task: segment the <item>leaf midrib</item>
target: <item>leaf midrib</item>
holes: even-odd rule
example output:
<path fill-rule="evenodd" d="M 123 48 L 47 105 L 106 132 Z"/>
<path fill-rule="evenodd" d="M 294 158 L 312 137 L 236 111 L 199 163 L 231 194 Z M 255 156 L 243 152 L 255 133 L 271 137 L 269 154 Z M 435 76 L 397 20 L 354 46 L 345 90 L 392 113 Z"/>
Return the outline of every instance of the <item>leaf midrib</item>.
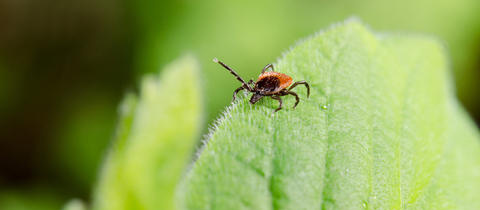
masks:
<path fill-rule="evenodd" d="M 327 142 L 326 146 L 327 150 L 325 154 L 325 162 L 323 178 L 322 192 L 322 196 L 321 209 L 324 210 L 327 196 L 325 191 L 328 179 L 328 170 L 330 167 L 329 154 L 332 152 L 330 148 L 331 143 L 330 132 L 330 116 L 334 106 L 333 102 L 331 98 L 331 95 L 335 86 L 337 73 L 333 73 L 338 69 L 340 59 L 346 51 L 348 45 L 348 41 L 345 41 L 341 47 L 337 56 L 334 60 L 334 64 L 330 71 L 326 71 L 329 73 L 328 78 L 328 88 L 329 92 L 325 91 L 326 99 L 326 104 L 328 108 L 326 112 L 325 123 Z M 347 38 L 351 32 L 349 29 Z"/>

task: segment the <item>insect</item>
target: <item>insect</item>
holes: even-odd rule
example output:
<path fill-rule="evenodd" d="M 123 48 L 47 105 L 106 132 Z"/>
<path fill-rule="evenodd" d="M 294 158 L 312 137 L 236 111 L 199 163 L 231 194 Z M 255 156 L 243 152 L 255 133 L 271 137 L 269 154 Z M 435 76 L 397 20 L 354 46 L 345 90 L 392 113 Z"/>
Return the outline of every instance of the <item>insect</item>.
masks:
<path fill-rule="evenodd" d="M 216 58 L 214 58 L 213 61 L 220 64 L 225 68 L 239 80 L 242 84 L 242 86 L 236 89 L 233 94 L 233 101 L 235 101 L 237 93 L 242 90 L 246 90 L 254 94 L 252 96 L 249 101 L 252 105 L 259 101 L 262 97 L 266 96 L 270 96 L 271 98 L 279 101 L 279 107 L 273 112 L 276 112 L 282 109 L 282 100 L 279 96 L 291 95 L 295 96 L 296 102 L 293 108 L 297 106 L 300 100 L 298 94 L 290 90 L 294 88 L 298 85 L 305 85 L 307 89 L 307 99 L 310 93 L 310 89 L 309 84 L 305 81 L 298 81 L 292 84 L 292 78 L 286 74 L 275 72 L 273 64 L 267 64 L 263 69 L 256 82 L 254 82 L 251 80 L 247 83 L 231 68 Z M 271 72 L 266 70 L 271 69 Z"/>

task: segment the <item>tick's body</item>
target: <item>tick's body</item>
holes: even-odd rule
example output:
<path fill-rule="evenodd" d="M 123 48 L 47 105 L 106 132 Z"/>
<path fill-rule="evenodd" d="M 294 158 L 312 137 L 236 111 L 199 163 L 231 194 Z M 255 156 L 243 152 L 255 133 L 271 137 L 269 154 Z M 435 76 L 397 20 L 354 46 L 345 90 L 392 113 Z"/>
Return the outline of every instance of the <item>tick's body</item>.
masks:
<path fill-rule="evenodd" d="M 272 64 L 268 64 L 263 68 L 262 72 L 255 83 L 251 80 L 247 83 L 231 68 L 215 58 L 214 61 L 218 63 L 224 67 L 232 73 L 243 85 L 235 90 L 233 96 L 233 100 L 237 99 L 236 98 L 236 94 L 242 90 L 246 90 L 253 93 L 249 103 L 254 104 L 264 96 L 269 96 L 274 99 L 279 101 L 279 107 L 275 111 L 279 111 L 282 107 L 282 101 L 280 96 L 291 95 L 296 96 L 296 102 L 294 108 L 296 107 L 299 102 L 299 98 L 297 94 L 290 90 L 300 84 L 306 85 L 307 91 L 307 97 L 309 96 L 310 90 L 309 86 L 307 82 L 303 81 L 295 82 L 292 86 L 292 78 L 286 74 L 275 72 Z M 269 67 L 273 71 L 266 72 Z"/>
<path fill-rule="evenodd" d="M 292 84 L 292 78 L 289 76 L 285 74 L 271 71 L 272 72 L 266 72 L 261 74 L 257 80 L 255 84 L 255 89 L 257 89 L 265 93 L 265 95 L 271 95 L 275 94 L 288 87 Z"/>

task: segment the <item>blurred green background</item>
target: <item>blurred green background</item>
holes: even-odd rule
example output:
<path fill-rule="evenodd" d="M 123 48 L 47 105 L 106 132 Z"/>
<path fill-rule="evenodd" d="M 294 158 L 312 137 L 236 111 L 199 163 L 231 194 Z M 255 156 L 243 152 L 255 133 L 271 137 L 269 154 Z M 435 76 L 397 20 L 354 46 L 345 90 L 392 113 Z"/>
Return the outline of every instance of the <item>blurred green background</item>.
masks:
<path fill-rule="evenodd" d="M 0 209 L 57 209 L 70 198 L 75 197 L 88 200 L 104 152 L 110 141 L 115 123 L 117 105 L 127 90 L 135 90 L 141 77 L 147 73 L 157 72 L 159 68 L 188 51 L 199 57 L 204 75 L 206 114 L 206 127 L 230 101 L 232 92 L 239 84 L 233 77 L 211 61 L 212 57 L 217 57 L 233 67 L 245 78 L 255 78 L 266 63 L 272 63 L 292 44 L 324 27 L 352 16 L 357 16 L 378 31 L 434 35 L 444 41 L 450 55 L 458 96 L 476 121 L 480 122 L 480 3 L 476 0 L 418 0 L 390 1 L 376 0 L 356 1 L 352 0 L 322 1 L 303 0 L 299 1 L 231 1 L 209 0 L 202 1 L 140 0 L 0 0 Z"/>

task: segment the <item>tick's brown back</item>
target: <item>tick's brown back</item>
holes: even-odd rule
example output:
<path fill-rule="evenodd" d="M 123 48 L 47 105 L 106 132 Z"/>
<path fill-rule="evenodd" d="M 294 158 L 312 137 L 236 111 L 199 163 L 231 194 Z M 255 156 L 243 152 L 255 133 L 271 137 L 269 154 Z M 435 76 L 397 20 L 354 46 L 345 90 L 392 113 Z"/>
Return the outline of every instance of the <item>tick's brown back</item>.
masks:
<path fill-rule="evenodd" d="M 264 92 L 268 94 L 273 94 L 278 92 L 290 86 L 292 82 L 292 78 L 289 76 L 285 74 L 277 72 L 266 72 L 262 74 L 261 74 L 257 80 L 256 85 L 256 89 L 260 91 Z"/>

